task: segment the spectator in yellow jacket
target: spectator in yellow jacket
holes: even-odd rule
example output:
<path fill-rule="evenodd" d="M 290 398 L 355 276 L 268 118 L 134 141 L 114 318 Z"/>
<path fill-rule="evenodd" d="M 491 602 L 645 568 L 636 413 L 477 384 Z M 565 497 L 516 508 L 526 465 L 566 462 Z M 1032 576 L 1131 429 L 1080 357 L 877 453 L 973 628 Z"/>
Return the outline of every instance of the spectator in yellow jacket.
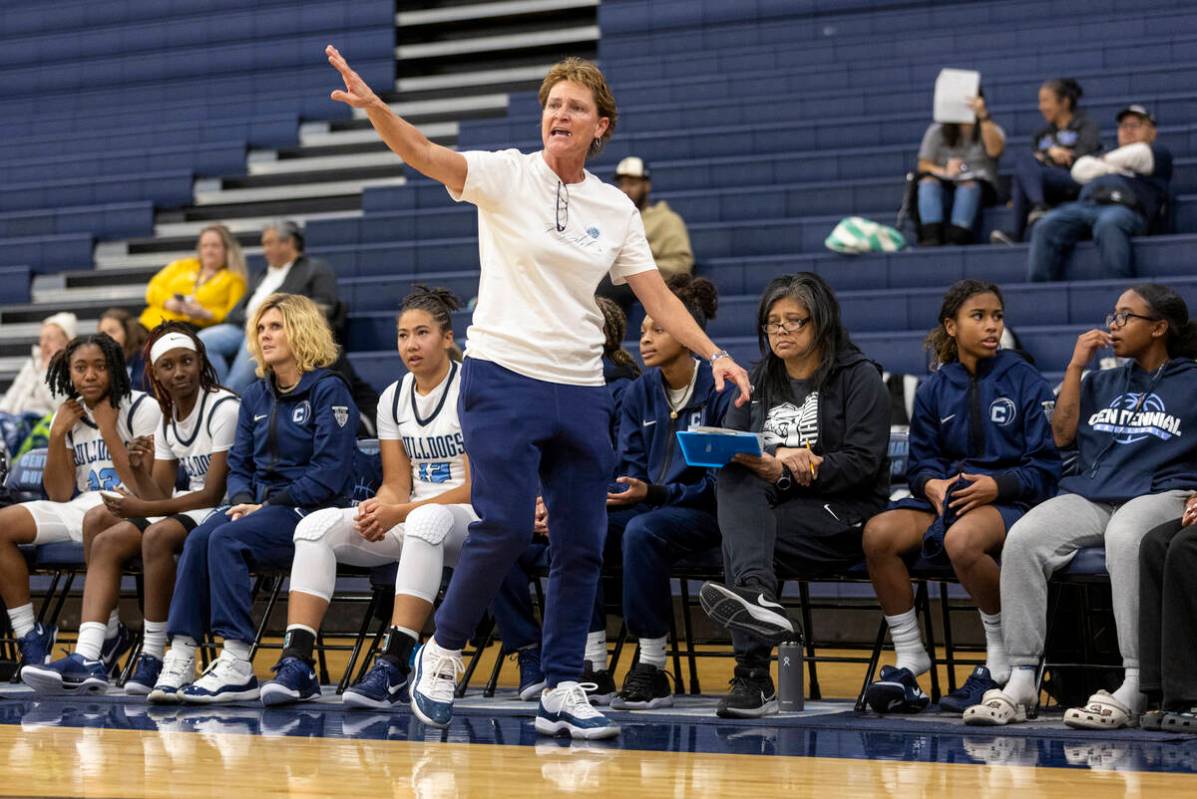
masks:
<path fill-rule="evenodd" d="M 150 280 L 146 290 L 146 308 L 140 317 L 141 325 L 151 330 L 163 321 L 180 321 L 202 328 L 221 323 L 245 293 L 247 284 L 245 261 L 240 245 L 224 225 L 211 225 L 202 230 L 199 237 L 196 256 L 177 260 L 167 265 Z"/>

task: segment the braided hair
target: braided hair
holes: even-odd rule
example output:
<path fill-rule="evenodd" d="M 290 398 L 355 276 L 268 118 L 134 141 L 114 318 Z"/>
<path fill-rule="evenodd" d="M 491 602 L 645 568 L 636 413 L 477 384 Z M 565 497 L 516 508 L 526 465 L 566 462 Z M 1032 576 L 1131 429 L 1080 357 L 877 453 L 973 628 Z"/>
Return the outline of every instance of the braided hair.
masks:
<path fill-rule="evenodd" d="M 79 398 L 80 394 L 72 382 L 70 363 L 74 353 L 83 346 L 95 346 L 100 350 L 107 364 L 109 383 L 107 397 L 112 407 L 119 408 L 121 402 L 131 395 L 132 388 L 126 368 L 124 353 L 121 347 L 113 338 L 103 333 L 92 333 L 78 336 L 71 340 L 64 349 L 52 359 L 47 371 L 46 382 L 53 394 L 71 399 Z"/>
<path fill-rule="evenodd" d="M 149 334 L 143 349 L 143 354 L 147 367 L 146 374 L 151 393 L 157 401 L 165 420 L 173 419 L 174 401 L 168 389 L 158 381 L 154 372 L 151 353 L 155 343 L 165 335 L 171 333 L 177 333 L 189 337 L 194 345 L 196 354 L 200 361 L 199 388 L 200 392 L 207 392 L 224 387 L 220 385 L 218 376 L 206 353 L 206 349 L 202 341 L 190 326 L 176 321 L 167 321 L 156 326 Z"/>
<path fill-rule="evenodd" d="M 452 313 L 462 307 L 460 299 L 448 288 L 434 288 L 422 283 L 413 285 L 412 291 L 402 300 L 396 320 L 396 324 L 404 313 L 410 310 L 422 310 L 429 314 L 440 328 L 442 333 L 452 332 Z M 462 353 L 455 344 L 450 351 L 450 357 L 458 361 L 462 360 Z"/>
<path fill-rule="evenodd" d="M 595 298 L 599 310 L 603 317 L 603 331 L 605 338 L 603 346 L 603 356 L 608 357 L 616 364 L 628 370 L 636 376 L 640 375 L 642 370 L 633 357 L 622 345 L 627 329 L 627 316 L 620 306 L 611 299 L 599 296 Z"/>

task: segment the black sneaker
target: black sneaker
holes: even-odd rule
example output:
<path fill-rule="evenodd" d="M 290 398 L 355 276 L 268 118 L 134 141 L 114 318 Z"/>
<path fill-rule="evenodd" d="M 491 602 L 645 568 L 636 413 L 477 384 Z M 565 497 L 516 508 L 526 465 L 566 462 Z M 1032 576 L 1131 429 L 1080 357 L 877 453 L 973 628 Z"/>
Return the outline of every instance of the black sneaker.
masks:
<path fill-rule="evenodd" d="M 590 662 L 584 661 L 584 670 L 579 680 L 585 689 L 588 699 L 592 705 L 605 706 L 610 704 L 616 693 L 616 688 L 612 675 L 605 669 L 595 671 Z"/>
<path fill-rule="evenodd" d="M 785 614 L 785 609 L 768 592 L 751 588 L 728 587 L 712 582 L 703 583 L 699 593 L 700 604 L 711 619 L 724 627 L 767 639 L 780 640 L 793 637 L 795 630 L 794 624 Z"/>
<path fill-rule="evenodd" d="M 778 704 L 773 682 L 767 668 L 754 669 L 737 665 L 735 675 L 730 682 L 731 689 L 727 695 L 720 700 L 717 710 L 717 716 L 724 718 L 757 718 L 778 713 Z"/>
<path fill-rule="evenodd" d="M 618 710 L 641 710 L 672 706 L 674 699 L 667 673 L 653 665 L 639 662 L 627 675 L 622 690 L 611 700 L 611 708 Z"/>

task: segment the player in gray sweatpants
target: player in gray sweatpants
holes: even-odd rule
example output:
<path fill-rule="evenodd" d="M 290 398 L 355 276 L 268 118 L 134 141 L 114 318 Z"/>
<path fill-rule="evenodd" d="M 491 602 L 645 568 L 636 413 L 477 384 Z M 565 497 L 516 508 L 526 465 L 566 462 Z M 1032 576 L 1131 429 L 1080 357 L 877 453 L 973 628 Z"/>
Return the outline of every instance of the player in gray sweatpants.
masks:
<path fill-rule="evenodd" d="M 1175 490 L 1141 496 L 1121 504 L 1091 501 L 1076 494 L 1062 494 L 1028 511 L 1010 530 L 1003 550 L 1001 572 L 1002 615 L 1005 647 L 1012 667 L 1037 667 L 1045 649 L 1047 592 L 1049 578 L 1069 563 L 1080 547 L 1105 546 L 1107 568 L 1113 586 L 1112 601 L 1120 653 L 1126 668 L 1138 668 L 1139 572 L 1139 545 L 1144 535 L 1158 525 L 1181 516 L 1189 490 Z"/>

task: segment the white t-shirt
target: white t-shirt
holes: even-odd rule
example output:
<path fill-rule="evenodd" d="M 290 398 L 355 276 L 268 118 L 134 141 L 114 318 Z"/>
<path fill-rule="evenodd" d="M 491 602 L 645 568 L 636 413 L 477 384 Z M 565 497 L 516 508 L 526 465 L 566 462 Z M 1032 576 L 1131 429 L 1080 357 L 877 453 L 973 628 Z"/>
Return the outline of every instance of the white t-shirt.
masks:
<path fill-rule="evenodd" d="M 594 292 L 608 273 L 615 284 L 624 284 L 628 276 L 656 268 L 638 210 L 625 194 L 586 171 L 583 182 L 563 185 L 544 160 L 542 152 L 523 154 L 513 149 L 496 152 L 466 151 L 468 173 L 462 192 L 452 198 L 477 205 L 481 275 L 477 305 L 467 336 L 467 356 L 494 362 L 521 375 L 550 383 L 603 386 L 601 359 L 604 337 Z"/>
<path fill-rule="evenodd" d="M 246 318 L 251 317 L 261 303 L 281 286 L 295 262 L 294 260 L 278 268 L 268 266 L 258 286 L 246 304 Z"/>
<path fill-rule="evenodd" d="M 236 395 L 226 390 L 215 389 L 201 395 L 187 417 L 183 420 L 161 421 L 155 432 L 155 460 L 177 461 L 184 467 L 189 479 L 188 490 L 192 492 L 203 490 L 212 455 L 229 450 L 234 442 L 238 420 L 240 400 Z"/>
<path fill-rule="evenodd" d="M 465 480 L 465 451 L 461 427 L 457 411 L 460 382 L 460 366 L 454 362 L 444 380 L 424 397 L 414 390 L 414 376 L 410 373 L 385 389 L 378 403 L 376 422 L 379 440 L 400 440 L 412 464 L 412 501 L 420 501 L 432 498 L 463 484 Z"/>
<path fill-rule="evenodd" d="M 113 464 L 109 450 L 95 421 L 91 411 L 85 407 L 85 415 L 66 435 L 64 443 L 68 450 L 72 450 L 76 474 L 76 485 L 79 492 L 113 490 L 122 485 L 122 481 Z M 136 437 L 153 435 L 161 420 L 161 412 L 155 400 L 140 390 L 134 392 L 119 404 L 117 427 L 122 441 L 126 445 Z"/>

